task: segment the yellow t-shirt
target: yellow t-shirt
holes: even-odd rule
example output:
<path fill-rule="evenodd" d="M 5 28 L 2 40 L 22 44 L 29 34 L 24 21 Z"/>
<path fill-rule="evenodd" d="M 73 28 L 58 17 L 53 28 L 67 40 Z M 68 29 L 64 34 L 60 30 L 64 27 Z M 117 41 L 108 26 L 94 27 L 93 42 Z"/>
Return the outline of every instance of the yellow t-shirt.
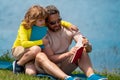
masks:
<path fill-rule="evenodd" d="M 23 25 L 22 24 L 21 22 L 19 29 L 18 28 L 18 32 L 17 37 L 14 43 L 12 48 L 14 48 L 18 46 L 23 46 L 24 48 L 31 47 L 37 45 L 42 45 L 43 43 L 43 41 L 41 40 L 30 41 L 31 31 L 31 29 L 25 29 Z M 67 28 L 69 28 L 72 24 L 70 22 L 64 21 L 62 19 L 61 24 L 61 25 Z"/>

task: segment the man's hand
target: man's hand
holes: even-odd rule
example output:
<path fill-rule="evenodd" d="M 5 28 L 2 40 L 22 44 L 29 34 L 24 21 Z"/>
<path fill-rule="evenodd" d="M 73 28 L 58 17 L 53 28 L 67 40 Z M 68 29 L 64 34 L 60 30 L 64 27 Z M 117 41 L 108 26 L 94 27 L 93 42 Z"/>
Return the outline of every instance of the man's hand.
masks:
<path fill-rule="evenodd" d="M 92 50 L 92 46 L 89 42 L 84 36 L 82 42 L 84 46 L 84 48 L 85 48 L 87 53 L 91 52 Z"/>
<path fill-rule="evenodd" d="M 80 47 L 74 47 L 72 48 L 71 48 L 70 52 L 69 50 L 70 54 L 74 55 L 79 48 Z"/>

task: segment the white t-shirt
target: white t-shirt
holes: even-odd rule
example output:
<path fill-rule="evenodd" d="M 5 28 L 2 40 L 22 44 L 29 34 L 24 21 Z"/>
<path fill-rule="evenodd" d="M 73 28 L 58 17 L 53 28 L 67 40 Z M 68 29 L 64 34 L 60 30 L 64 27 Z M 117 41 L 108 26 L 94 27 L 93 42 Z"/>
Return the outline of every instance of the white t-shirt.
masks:
<path fill-rule="evenodd" d="M 62 26 L 61 30 L 57 31 L 58 32 L 53 32 L 49 30 L 48 31 L 46 38 L 48 39 L 50 48 L 52 49 L 55 54 L 58 54 L 63 53 L 68 51 L 69 47 L 71 44 L 73 39 L 76 40 L 78 40 L 76 46 L 81 47 L 82 43 L 82 36 L 79 31 L 75 32 L 77 31 L 70 31 L 67 29 L 63 27 Z"/>

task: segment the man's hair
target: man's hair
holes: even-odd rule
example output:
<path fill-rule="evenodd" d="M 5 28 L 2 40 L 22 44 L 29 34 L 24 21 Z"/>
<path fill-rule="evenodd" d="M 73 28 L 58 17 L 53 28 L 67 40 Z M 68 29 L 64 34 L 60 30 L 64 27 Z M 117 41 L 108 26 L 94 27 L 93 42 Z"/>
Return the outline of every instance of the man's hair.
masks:
<path fill-rule="evenodd" d="M 53 5 L 50 5 L 45 8 L 45 9 L 48 15 L 57 14 L 57 13 L 60 14 L 59 10 Z"/>
<path fill-rule="evenodd" d="M 45 9 L 47 13 L 48 16 L 47 15 L 46 22 L 48 22 L 48 18 L 49 16 L 55 14 L 59 14 L 60 16 L 60 13 L 58 9 L 53 5 L 49 5 L 45 7 Z"/>

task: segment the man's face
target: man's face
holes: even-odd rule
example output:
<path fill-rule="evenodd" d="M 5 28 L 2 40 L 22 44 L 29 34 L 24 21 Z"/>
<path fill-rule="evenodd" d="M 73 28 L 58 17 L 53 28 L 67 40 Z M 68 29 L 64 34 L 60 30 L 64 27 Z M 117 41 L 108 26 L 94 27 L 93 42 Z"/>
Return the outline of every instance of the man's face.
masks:
<path fill-rule="evenodd" d="M 49 15 L 47 25 L 50 30 L 54 32 L 59 31 L 61 28 L 61 19 L 59 15 L 60 14 L 51 14 L 53 15 Z"/>

